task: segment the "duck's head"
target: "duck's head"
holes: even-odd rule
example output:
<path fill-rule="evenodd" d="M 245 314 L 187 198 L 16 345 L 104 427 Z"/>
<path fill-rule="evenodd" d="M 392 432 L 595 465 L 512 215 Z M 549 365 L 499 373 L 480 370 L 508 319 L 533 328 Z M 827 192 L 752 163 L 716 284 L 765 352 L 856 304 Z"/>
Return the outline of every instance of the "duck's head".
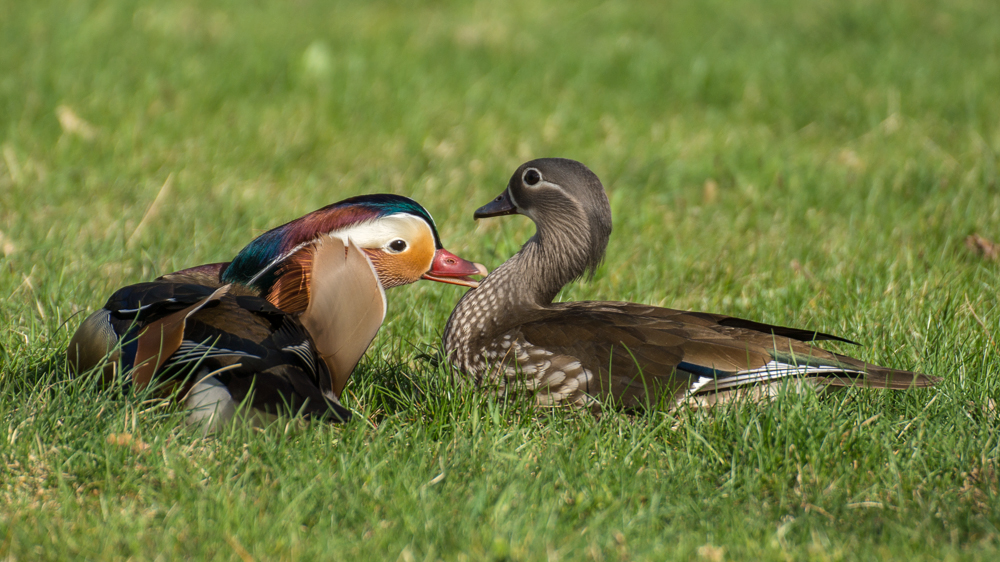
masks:
<path fill-rule="evenodd" d="M 243 249 L 222 273 L 221 280 L 226 283 L 236 283 L 254 288 L 267 295 L 291 259 L 303 249 L 332 237 L 351 242 L 366 253 L 384 289 L 412 283 L 421 279 L 474 287 L 479 284 L 469 275 L 485 275 L 487 270 L 482 265 L 464 260 L 443 248 L 433 218 L 423 207 L 411 199 L 397 195 L 377 194 L 353 197 L 325 207 L 260 235 Z"/>
<path fill-rule="evenodd" d="M 554 248 L 562 254 L 579 254 L 579 263 L 583 269 L 592 273 L 603 259 L 612 228 L 611 208 L 604 188 L 598 177 L 582 163 L 573 160 L 560 158 L 542 158 L 523 163 L 512 175 L 504 191 L 491 202 L 479 208 L 473 216 L 477 219 L 512 214 L 521 214 L 530 218 L 536 225 L 539 242 Z"/>

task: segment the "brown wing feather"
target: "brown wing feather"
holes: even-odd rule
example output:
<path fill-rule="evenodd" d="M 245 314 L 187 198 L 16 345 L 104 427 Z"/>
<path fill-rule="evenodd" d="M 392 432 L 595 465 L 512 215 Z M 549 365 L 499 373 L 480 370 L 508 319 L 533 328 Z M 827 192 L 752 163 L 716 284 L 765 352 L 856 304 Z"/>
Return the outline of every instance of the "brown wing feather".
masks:
<path fill-rule="evenodd" d="M 822 364 L 861 372 L 815 376 L 810 379 L 824 385 L 899 388 L 934 385 L 940 378 L 885 368 L 833 353 L 801 341 L 807 332 L 750 322 L 733 322 L 726 316 L 687 312 L 630 303 L 583 303 L 560 304 L 539 312 L 516 328 L 516 335 L 530 345 L 543 348 L 553 353 L 575 357 L 598 376 L 588 392 L 604 399 L 611 398 L 627 406 L 655 403 L 664 398 L 677 399 L 683 396 L 697 377 L 678 368 L 682 363 L 722 375 L 761 368 L 777 358 L 786 357 L 802 365 Z M 796 337 L 787 337 L 778 332 L 784 332 Z"/>
<path fill-rule="evenodd" d="M 385 297 L 377 276 L 365 254 L 349 240 L 346 244 L 334 237 L 315 246 L 310 289 L 311 299 L 300 319 L 312 336 L 318 351 L 331 371 L 334 395 L 339 396 L 354 368 L 374 338 L 385 316 Z"/>
<path fill-rule="evenodd" d="M 255 314 L 256 310 L 248 309 L 240 298 L 234 298 L 230 292 L 229 298 L 222 299 L 218 306 L 198 311 L 196 317 L 198 321 L 219 331 L 232 334 L 236 336 L 258 344 L 271 337 L 275 328 L 267 315 Z M 276 310 L 272 309 L 274 314 L 281 314 Z"/>
<path fill-rule="evenodd" d="M 653 318 L 619 313 L 607 307 L 589 310 L 585 307 L 567 306 L 541 313 L 538 317 L 518 327 L 517 331 L 527 344 L 543 348 L 555 354 L 574 357 L 593 375 L 584 391 L 605 403 L 613 401 L 630 407 L 656 403 L 663 397 L 671 397 L 691 384 L 684 374 L 676 376 L 676 367 L 685 357 L 687 340 L 677 332 L 675 323 L 665 325 Z M 675 328 L 670 330 L 657 328 Z"/>
<path fill-rule="evenodd" d="M 867 388 L 883 388 L 899 390 L 934 386 L 942 381 L 941 377 L 903 370 L 892 369 L 869 363 L 863 362 L 847 356 L 830 353 L 841 363 L 854 366 L 858 369 L 865 372 L 865 376 L 852 378 L 831 376 L 814 378 L 818 383 L 830 386 L 859 386 Z"/>
<path fill-rule="evenodd" d="M 831 341 L 838 341 L 855 345 L 861 345 L 856 342 L 842 337 L 811 330 L 799 329 L 756 322 L 733 317 L 726 316 L 718 319 L 718 323 L 723 326 L 735 327 L 762 332 L 805 342 L 826 340 Z"/>
<path fill-rule="evenodd" d="M 844 368 L 846 372 L 829 376 L 811 376 L 812 380 L 818 384 L 834 386 L 860 386 L 868 388 L 878 388 L 901 389 L 932 386 L 940 382 L 942 378 L 909 371 L 888 368 L 862 361 L 849 356 L 836 353 L 797 340 L 774 335 L 767 335 L 758 331 L 722 325 L 719 329 L 729 337 L 753 344 L 772 353 L 774 357 L 791 361 L 800 364 L 816 365 L 820 364 Z"/>
<path fill-rule="evenodd" d="M 313 261 L 316 250 L 316 245 L 310 245 L 285 259 L 278 271 L 276 280 L 266 298 L 270 302 L 283 311 L 290 313 L 304 312 L 310 303 L 310 290 L 314 265 Z"/>
<path fill-rule="evenodd" d="M 166 274 L 156 279 L 156 281 L 164 281 L 176 283 L 188 283 L 212 287 L 221 287 L 224 283 L 220 281 L 221 274 L 228 266 L 230 262 L 221 262 L 219 263 L 206 264 Z"/>
<path fill-rule="evenodd" d="M 163 364 L 180 346 L 183 340 L 185 324 L 188 317 L 195 313 L 211 302 L 221 299 L 229 291 L 229 284 L 216 290 L 209 296 L 186 308 L 167 316 L 148 325 L 138 337 L 136 354 L 134 362 L 133 380 L 138 390 L 147 386 L 155 373 Z"/>

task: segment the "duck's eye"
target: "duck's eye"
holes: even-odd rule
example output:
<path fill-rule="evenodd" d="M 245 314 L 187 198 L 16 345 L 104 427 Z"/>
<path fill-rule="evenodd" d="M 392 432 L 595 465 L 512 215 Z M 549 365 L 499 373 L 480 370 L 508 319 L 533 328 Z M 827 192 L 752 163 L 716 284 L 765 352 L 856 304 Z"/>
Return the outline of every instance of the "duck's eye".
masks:
<path fill-rule="evenodd" d="M 523 182 L 528 186 L 532 187 L 538 184 L 542 179 L 540 174 L 535 168 L 530 168 L 525 171 L 522 177 Z"/>
<path fill-rule="evenodd" d="M 390 242 L 388 246 L 389 250 L 394 253 L 398 253 L 404 251 L 407 247 L 407 242 L 401 239 L 397 239 Z"/>

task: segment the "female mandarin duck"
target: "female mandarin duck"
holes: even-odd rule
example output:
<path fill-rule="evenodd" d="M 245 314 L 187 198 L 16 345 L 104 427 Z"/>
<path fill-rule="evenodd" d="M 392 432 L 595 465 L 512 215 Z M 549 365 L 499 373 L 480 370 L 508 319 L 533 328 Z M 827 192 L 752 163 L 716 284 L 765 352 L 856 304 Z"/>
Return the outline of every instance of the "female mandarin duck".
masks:
<path fill-rule="evenodd" d="M 512 257 L 461 299 L 448 321 L 444 335 L 445 350 L 456 367 L 483 380 L 503 386 L 516 381 L 534 391 L 539 404 L 568 404 L 596 409 L 607 402 L 633 407 L 665 403 L 672 407 L 681 404 L 712 405 L 740 395 L 771 397 L 788 377 L 817 386 L 857 386 L 898 389 L 931 386 L 940 378 L 878 366 L 824 350 L 809 343 L 814 340 L 849 340 L 817 332 L 771 325 L 715 314 L 681 311 L 627 302 L 551 302 L 564 285 L 588 272 L 592 274 L 603 258 L 612 228 L 610 205 L 600 179 L 580 162 L 563 159 L 538 159 L 519 166 L 501 195 L 475 212 L 475 219 L 511 214 L 526 214 L 536 225 L 536 234 Z"/>
<path fill-rule="evenodd" d="M 326 207 L 260 235 L 228 263 L 209 264 L 168 274 L 155 281 L 124 287 L 112 295 L 103 308 L 86 319 L 71 340 L 67 357 L 78 373 L 103 365 L 104 382 L 112 381 L 118 364 L 133 371 L 131 380 L 139 389 L 153 382 L 184 386 L 189 422 L 216 428 L 234 415 L 236 406 L 250 395 L 250 407 L 271 414 L 284 410 L 342 422 L 351 416 L 338 399 L 352 371 L 380 328 L 386 309 L 384 290 L 424 279 L 476 287 L 469 275 L 485 275 L 485 268 L 455 256 L 442 247 L 433 219 L 418 203 L 396 195 L 369 195 L 351 198 Z"/>

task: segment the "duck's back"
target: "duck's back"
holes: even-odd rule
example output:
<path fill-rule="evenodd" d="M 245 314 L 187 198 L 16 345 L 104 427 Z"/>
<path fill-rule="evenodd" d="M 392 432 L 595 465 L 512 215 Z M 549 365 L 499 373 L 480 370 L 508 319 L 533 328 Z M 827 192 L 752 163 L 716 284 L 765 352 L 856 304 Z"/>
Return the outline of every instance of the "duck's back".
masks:
<path fill-rule="evenodd" d="M 716 314 L 689 312 L 625 302 L 577 302 L 556 304 L 524 314 L 518 323 L 478 339 L 484 357 L 491 363 L 489 378 L 527 385 L 538 394 L 540 403 L 572 403 L 580 405 L 616 403 L 627 407 L 664 405 L 672 406 L 691 396 L 728 393 L 792 377 L 805 377 L 817 385 L 901 388 L 932 385 L 936 379 L 919 374 L 883 368 L 824 350 L 807 342 L 814 340 L 847 340 L 821 333 L 764 324 Z"/>
<path fill-rule="evenodd" d="M 199 390 L 225 392 L 225 399 L 236 405 L 250 396 L 249 406 L 267 413 L 289 412 L 342 420 L 351 416 L 331 392 L 332 384 L 329 370 L 317 353 L 311 335 L 297 318 L 280 310 L 265 299 L 238 287 L 217 288 L 194 284 L 158 281 L 124 287 L 112 295 L 102 310 L 92 315 L 95 330 L 81 329 L 74 338 L 82 348 L 114 350 L 120 341 L 120 360 L 124 370 L 134 369 L 130 383 L 140 387 L 153 383 L 167 390 L 177 385 L 196 401 Z M 215 402 L 202 408 L 214 412 Z M 93 365 L 80 365 L 79 370 L 85 370 Z M 71 362 L 75 345 L 71 343 Z"/>

